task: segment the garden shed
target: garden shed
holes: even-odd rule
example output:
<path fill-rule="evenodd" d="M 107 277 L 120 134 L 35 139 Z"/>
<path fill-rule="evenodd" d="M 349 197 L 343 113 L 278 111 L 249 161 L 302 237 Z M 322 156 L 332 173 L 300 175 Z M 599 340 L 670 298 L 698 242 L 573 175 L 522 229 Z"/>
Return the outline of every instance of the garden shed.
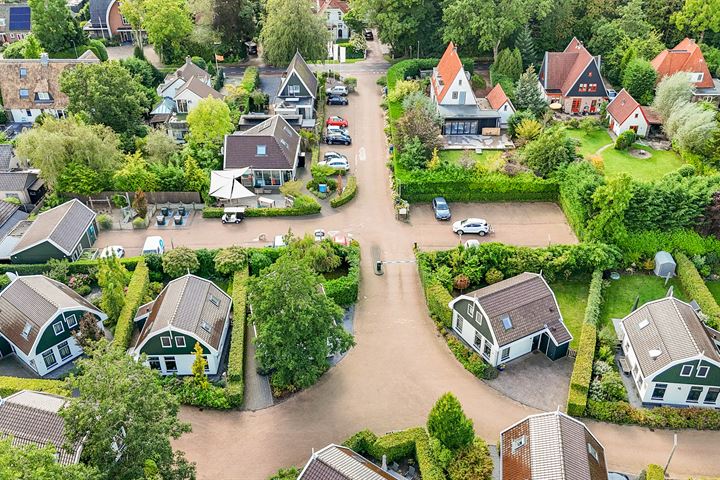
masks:
<path fill-rule="evenodd" d="M 671 254 L 665 251 L 658 251 L 655 256 L 655 266 L 654 271 L 655 275 L 662 277 L 675 276 L 676 267 L 676 263 L 673 258 Z"/>

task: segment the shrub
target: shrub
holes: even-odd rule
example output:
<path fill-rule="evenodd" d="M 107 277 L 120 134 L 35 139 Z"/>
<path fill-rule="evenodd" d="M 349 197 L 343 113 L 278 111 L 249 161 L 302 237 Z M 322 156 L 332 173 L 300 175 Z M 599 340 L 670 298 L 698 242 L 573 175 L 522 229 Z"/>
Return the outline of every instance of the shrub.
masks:
<path fill-rule="evenodd" d="M 584 314 L 584 323 L 589 323 L 595 326 L 599 326 L 599 320 L 602 304 L 602 290 L 603 286 L 602 271 L 598 269 L 592 273 L 591 281 L 589 287 L 588 297 L 586 307 Z"/>
<path fill-rule="evenodd" d="M 463 291 L 469 287 L 470 283 L 469 277 L 463 274 L 458 274 L 453 280 L 453 287 L 457 290 Z"/>
<path fill-rule="evenodd" d="M 360 250 L 358 246 L 354 245 L 348 247 L 336 246 L 338 252 L 348 266 L 348 274 L 338 278 L 326 281 L 323 285 L 327 296 L 340 306 L 347 307 L 353 304 L 357 301 L 360 278 Z"/>
<path fill-rule="evenodd" d="M 415 451 L 415 445 L 416 439 L 420 436 L 427 436 L 424 429 L 418 427 L 411 429 L 389 433 L 377 439 L 374 444 L 370 446 L 368 452 L 373 458 L 380 459 L 385 455 L 388 463 L 406 458 L 411 457 Z"/>
<path fill-rule="evenodd" d="M 97 216 L 97 221 L 99 228 L 103 230 L 107 230 L 111 229 L 113 225 L 113 221 L 111 216 L 107 214 L 101 214 Z"/>
<path fill-rule="evenodd" d="M 331 207 L 336 208 L 341 206 L 347 203 L 355 197 L 357 193 L 357 181 L 355 176 L 347 176 L 347 183 L 344 188 L 342 192 L 336 197 L 331 199 L 330 203 Z"/>
<path fill-rule="evenodd" d="M 278 470 L 276 474 L 272 475 L 268 480 L 296 480 L 300 474 L 300 470 L 294 466 L 289 468 L 282 468 Z"/>
<path fill-rule="evenodd" d="M 664 470 L 660 465 L 650 464 L 646 470 L 644 471 L 645 475 L 645 480 L 665 480 L 665 475 Z"/>
<path fill-rule="evenodd" d="M 698 407 L 681 408 L 661 406 L 650 409 L 644 408 L 635 408 L 624 401 L 618 401 L 598 402 L 591 400 L 587 404 L 586 416 L 599 420 L 619 424 L 634 424 L 650 428 L 683 429 L 693 429 L 720 430 L 720 411 L 713 409 Z"/>
<path fill-rule="evenodd" d="M 244 398 L 244 353 L 245 333 L 246 311 L 246 284 L 248 276 L 246 271 L 237 271 L 234 276 L 232 285 L 233 317 L 230 348 L 229 352 L 227 372 L 228 384 L 226 388 L 226 393 L 230 406 L 236 408 L 242 405 Z"/>
<path fill-rule="evenodd" d="M 495 268 L 490 268 L 485 275 L 485 280 L 488 285 L 492 285 L 501 281 L 505 278 L 504 277 L 503 273 L 499 270 Z"/>
<path fill-rule="evenodd" d="M 593 359 L 595 351 L 596 337 L 596 327 L 591 323 L 586 322 L 583 325 L 577 353 L 571 376 L 567 408 L 567 414 L 574 416 L 582 416 L 585 412 L 588 399 L 588 392 L 592 375 Z"/>
<path fill-rule="evenodd" d="M 258 251 L 253 251 L 250 255 L 250 261 L 249 259 L 251 275 L 257 276 L 263 269 L 271 265 L 272 265 L 273 261 L 265 253 Z"/>
<path fill-rule="evenodd" d="M 163 386 L 177 396 L 180 403 L 195 406 L 223 410 L 231 408 L 223 388 L 212 384 L 200 385 L 194 382 L 192 378 L 182 378 L 175 376 L 167 376 L 162 379 Z"/>
<path fill-rule="evenodd" d="M 452 460 L 448 468 L 448 474 L 449 480 L 491 480 L 493 471 L 493 463 L 486 443 L 481 438 L 475 438 L 472 444 L 465 448 L 459 451 L 457 455 Z"/>
<path fill-rule="evenodd" d="M 449 348 L 458 361 L 464 366 L 464 368 L 478 378 L 485 379 L 493 378 L 495 375 L 495 370 L 482 360 L 482 358 L 476 353 L 465 346 L 462 342 L 450 334 L 446 339 Z"/>
<path fill-rule="evenodd" d="M 134 229 L 142 229 L 147 228 L 147 224 L 145 218 L 141 217 L 137 217 L 132 220 L 132 225 Z"/>
<path fill-rule="evenodd" d="M 231 246 L 220 250 L 215 256 L 214 260 L 215 266 L 215 270 L 222 275 L 229 275 L 242 270 L 247 271 L 248 260 L 246 251 L 244 248 L 237 246 Z"/>
<path fill-rule="evenodd" d="M 29 390 L 40 391 L 62 396 L 70 396 L 70 392 L 67 390 L 64 382 L 59 380 L 39 379 L 32 379 L 4 376 L 0 376 L 0 397 L 6 397 L 23 390 Z"/>
<path fill-rule="evenodd" d="M 378 437 L 371 431 L 366 429 L 356 433 L 342 444 L 360 454 L 367 454 L 372 445 L 376 442 Z"/>
<path fill-rule="evenodd" d="M 615 143 L 614 148 L 618 150 L 626 150 L 632 146 L 636 142 L 637 136 L 634 131 L 630 130 L 626 130 L 619 135 L 618 136 Z"/>
<path fill-rule="evenodd" d="M 443 446 L 454 452 L 468 446 L 473 442 L 474 436 L 473 422 L 465 415 L 461 405 L 457 398 L 451 393 L 444 393 L 437 401 L 429 413 L 427 423 L 427 429 L 430 436 L 439 440 Z"/>
<path fill-rule="evenodd" d="M 440 283 L 434 282 L 426 287 L 425 292 L 426 299 L 431 316 L 439 327 L 450 328 L 452 319 L 452 312 L 448 304 L 452 301 L 452 297 L 448 291 Z"/>
<path fill-rule="evenodd" d="M 589 164 L 585 162 L 574 162 L 566 167 L 558 176 L 561 180 L 559 186 L 559 202 L 573 230 L 579 238 L 583 237 L 586 224 L 594 213 L 592 196 L 596 189 L 604 183 L 604 178 Z"/>
<path fill-rule="evenodd" d="M 200 265 L 195 251 L 187 247 L 177 247 L 165 253 L 162 258 L 163 270 L 165 274 L 172 278 L 177 278 L 189 273 L 194 273 L 198 271 Z"/>
<path fill-rule="evenodd" d="M 685 293 L 696 301 L 704 314 L 708 317 L 707 322 L 710 327 L 717 329 L 720 324 L 720 307 L 698 272 L 694 264 L 683 253 L 677 252 L 675 256 L 678 278 Z"/>
<path fill-rule="evenodd" d="M 149 270 L 145 264 L 144 260 L 140 259 L 133 273 L 125 294 L 125 303 L 118 317 L 114 335 L 114 345 L 118 348 L 124 351 L 128 349 L 132 335 L 134 320 L 138 307 L 142 304 L 145 298 L 149 283 Z"/>

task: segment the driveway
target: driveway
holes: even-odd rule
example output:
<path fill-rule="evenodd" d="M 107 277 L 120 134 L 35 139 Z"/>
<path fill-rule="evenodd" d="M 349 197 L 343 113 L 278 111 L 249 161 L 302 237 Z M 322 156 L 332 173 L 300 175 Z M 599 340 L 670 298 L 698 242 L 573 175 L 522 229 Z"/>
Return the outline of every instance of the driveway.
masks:
<path fill-rule="evenodd" d="M 352 202 L 328 215 L 301 219 L 250 219 L 242 224 L 222 226 L 219 221 L 195 222 L 192 229 L 172 233 L 172 243 L 198 247 L 250 242 L 261 231 L 268 234 L 283 233 L 290 227 L 296 232 L 309 232 L 316 228 L 333 228 L 351 231 L 362 244 L 361 285 L 353 326 L 357 344 L 340 363 L 321 378 L 318 384 L 275 406 L 257 411 L 218 412 L 185 407 L 180 416 L 193 425 L 193 431 L 174 442 L 174 446 L 186 452 L 189 459 L 197 462 L 199 479 L 262 480 L 281 467 L 304 464 L 311 452 L 333 442 L 339 443 L 355 432 L 368 427 L 378 433 L 424 424 L 429 410 L 438 397 L 449 390 L 455 393 L 474 422 L 476 433 L 494 445 L 501 430 L 536 410 L 514 401 L 479 381 L 458 365 L 429 318 L 414 264 L 388 265 L 383 276 L 372 275 L 371 248 L 377 246 L 387 259 L 412 259 L 412 242 L 452 244 L 452 237 L 445 236 L 447 225 L 436 226 L 422 207 L 412 210 L 412 224 L 395 221 L 390 194 L 379 92 L 374 74 L 358 74 L 359 93 L 351 95 L 351 103 L 343 113 L 352 121 L 353 146 L 348 149 L 349 157 L 357 155 L 358 196 Z M 664 463 L 672 445 L 672 432 L 590 422 L 589 426 L 605 446 L 609 466 L 616 471 L 638 472 L 649 463 Z M 681 431 L 678 436 L 679 445 L 669 470 L 673 476 L 720 475 L 720 456 L 716 455 L 720 432 Z M 539 204 L 509 205 L 476 206 L 499 226 L 497 239 L 506 231 L 517 231 L 510 240 L 525 244 L 546 245 L 548 235 L 541 223 L 530 229 L 502 226 L 502 218 L 535 219 L 554 209 Z M 129 246 L 141 245 L 144 233 L 133 232 L 101 233 L 99 244 L 119 243 Z M 571 241 L 553 230 L 550 241 Z M 548 216 L 556 226 L 557 213 Z M 364 148 L 364 160 L 359 159 Z"/>

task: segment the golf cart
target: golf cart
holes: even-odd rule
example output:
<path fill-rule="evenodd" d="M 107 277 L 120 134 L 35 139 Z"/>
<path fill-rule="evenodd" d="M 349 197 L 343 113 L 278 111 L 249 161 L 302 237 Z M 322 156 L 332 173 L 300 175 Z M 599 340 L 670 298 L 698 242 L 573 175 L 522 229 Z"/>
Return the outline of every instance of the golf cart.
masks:
<path fill-rule="evenodd" d="M 223 224 L 230 223 L 241 223 L 244 218 L 245 206 L 239 207 L 226 207 L 223 214 L 221 218 Z"/>

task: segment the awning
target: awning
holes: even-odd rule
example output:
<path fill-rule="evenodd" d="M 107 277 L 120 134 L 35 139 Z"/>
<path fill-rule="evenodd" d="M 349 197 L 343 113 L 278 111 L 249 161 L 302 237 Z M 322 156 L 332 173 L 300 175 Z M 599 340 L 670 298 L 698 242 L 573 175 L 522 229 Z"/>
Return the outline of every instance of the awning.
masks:
<path fill-rule="evenodd" d="M 210 195 L 214 197 L 229 200 L 252 197 L 256 195 L 250 191 L 241 184 L 239 180 L 242 176 L 248 172 L 249 168 L 235 169 L 216 171 L 211 171 Z"/>

